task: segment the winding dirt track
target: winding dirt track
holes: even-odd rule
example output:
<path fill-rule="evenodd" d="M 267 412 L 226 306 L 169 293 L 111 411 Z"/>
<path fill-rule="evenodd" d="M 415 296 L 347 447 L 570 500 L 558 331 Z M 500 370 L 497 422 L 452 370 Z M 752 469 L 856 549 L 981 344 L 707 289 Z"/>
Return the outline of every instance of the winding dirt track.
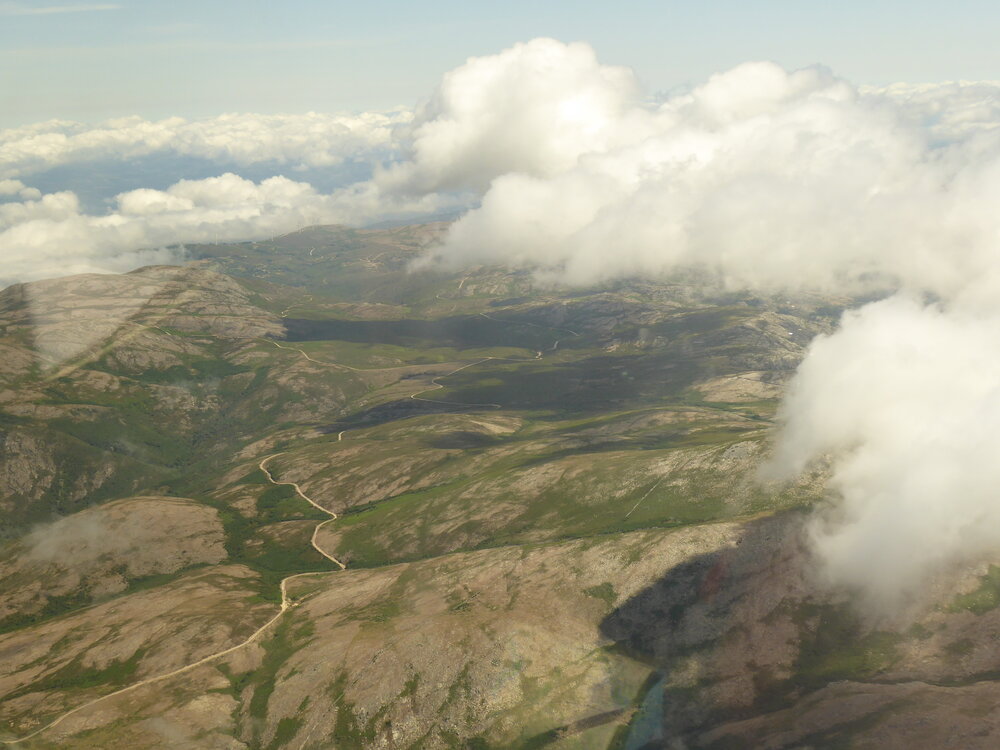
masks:
<path fill-rule="evenodd" d="M 442 389 L 446 386 L 438 382 L 439 378 L 450 376 L 458 372 L 491 360 L 520 361 L 527 361 L 522 359 L 515 359 L 491 357 L 487 357 L 477 361 L 466 364 L 440 376 L 437 376 L 431 379 L 431 386 L 416 392 L 409 396 L 410 399 L 424 402 L 460 406 L 475 406 L 502 409 L 502 405 L 494 403 L 478 403 L 456 402 L 443 401 L 423 398 L 418 394 L 425 393 L 436 390 Z"/>
<path fill-rule="evenodd" d="M 47 724 L 22 737 L 0 740 L 0 745 L 16 745 L 31 739 L 55 727 L 72 716 L 104 701 L 151 684 L 167 680 L 235 652 L 257 641 L 288 610 L 300 604 L 290 600 L 287 593 L 288 582 L 301 577 L 330 574 L 330 571 L 316 571 L 294 574 L 283 579 L 280 583 L 281 602 L 279 611 L 242 642 L 169 672 L 141 680 L 128 686 L 86 702 L 62 714 Z M 314 507 L 332 517 L 317 524 L 310 539 L 311 546 L 324 557 L 332 562 L 342 570 L 346 570 L 346 565 L 320 547 L 315 539 L 323 526 L 338 519 L 338 515 L 317 503 L 304 492 L 298 483 L 279 481 L 274 478 L 267 466 L 270 461 L 283 453 L 274 453 L 260 460 L 258 467 L 272 484 L 279 486 L 291 486 L 299 496 Z M 488 357 L 463 365 L 443 375 L 432 378 L 430 387 L 419 390 L 408 396 L 413 400 L 458 406 L 472 406 L 502 409 L 502 405 L 493 403 L 470 403 L 439 401 L 422 398 L 420 394 L 444 388 L 439 379 L 491 360 L 522 362 L 530 359 Z M 336 363 L 316 361 L 304 351 L 296 347 L 283 346 L 270 339 L 265 339 L 280 349 L 296 351 L 307 360 L 315 364 L 360 372 L 389 369 L 403 369 L 412 365 L 389 368 L 373 368 L 366 370 Z M 342 441 L 345 430 L 338 433 L 338 441 Z"/>
<path fill-rule="evenodd" d="M 126 687 L 99 697 L 74 708 L 61 715 L 51 722 L 27 735 L 16 739 L 0 740 L 0 744 L 13 745 L 29 740 L 48 730 L 53 728 L 69 717 L 101 702 L 133 690 L 177 676 L 232 653 L 255 642 L 289 609 L 296 607 L 299 603 L 290 601 L 287 591 L 288 582 L 301 577 L 327 574 L 331 571 L 317 571 L 294 574 L 285 578 L 280 582 L 281 604 L 278 612 L 243 641 L 222 651 L 216 652 L 170 672 L 142 680 Z M 284 485 L 293 487 L 298 495 L 318 509 L 332 517 L 317 524 L 311 538 L 311 545 L 323 556 L 337 565 L 342 570 L 347 569 L 344 564 L 321 548 L 316 541 L 317 534 L 322 526 L 338 518 L 337 514 L 321 506 L 304 493 L 296 482 L 282 482 L 275 479 L 267 467 L 267 462 L 283 453 L 277 453 L 266 457 L 259 462 L 258 466 L 270 482 L 279 486 Z"/>
<path fill-rule="evenodd" d="M 317 503 L 304 493 L 300 486 L 294 482 L 276 481 L 266 465 L 272 459 L 284 454 L 276 453 L 261 460 L 258 465 L 260 469 L 271 483 L 278 485 L 291 486 L 301 498 L 305 500 L 314 507 L 331 516 L 330 518 L 317 524 L 311 538 L 311 545 L 323 556 L 338 566 L 342 570 L 346 569 L 346 565 L 322 549 L 316 542 L 316 537 L 321 527 L 337 519 L 338 515 Z"/>
<path fill-rule="evenodd" d="M 241 643 L 219 652 L 214 653 L 199 660 L 170 672 L 146 679 L 102 696 L 76 707 L 61 715 L 51 722 L 27 735 L 16 739 L 0 740 L 3 745 L 15 745 L 33 738 L 53 728 L 72 715 L 91 707 L 103 701 L 150 684 L 156 683 L 184 673 L 224 656 L 234 652 L 257 640 L 272 624 L 278 620 L 287 609 L 297 605 L 289 602 L 285 589 L 285 582 L 290 579 L 284 579 L 281 584 L 282 601 L 280 610 L 249 637 Z"/>

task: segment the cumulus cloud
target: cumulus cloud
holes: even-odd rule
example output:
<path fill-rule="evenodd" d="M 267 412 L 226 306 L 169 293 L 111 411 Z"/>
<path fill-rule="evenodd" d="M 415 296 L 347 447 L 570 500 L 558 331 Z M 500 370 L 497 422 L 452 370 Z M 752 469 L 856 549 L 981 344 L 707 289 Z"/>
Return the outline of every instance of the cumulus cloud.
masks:
<path fill-rule="evenodd" d="M 217 178 L 195 182 L 182 181 L 166 191 L 138 190 L 117 196 L 118 210 L 102 216 L 90 216 L 80 212 L 77 197 L 71 192 L 48 194 L 36 200 L 0 204 L 0 254 L 4 259 L 0 284 L 70 273 L 124 271 L 144 263 L 177 261 L 181 256 L 179 249 L 165 249 L 183 242 L 244 239 L 249 236 L 283 232 L 298 226 L 300 222 L 314 223 L 324 218 L 324 200 L 308 186 L 279 177 L 257 184 L 229 174 Z"/>
<path fill-rule="evenodd" d="M 794 379 L 781 410 L 781 428 L 772 469 L 791 476 L 826 454 L 835 457 L 831 488 L 840 500 L 831 513 L 813 521 L 810 535 L 827 579 L 860 589 L 871 609 L 882 612 L 894 611 L 935 574 L 957 563 L 976 561 L 1000 550 L 1000 464 L 994 459 L 1000 450 L 1000 435 L 995 428 L 1000 415 L 1000 311 L 948 310 L 900 296 L 846 314 L 839 332 L 815 342 Z"/>
<path fill-rule="evenodd" d="M 0 180 L 0 198 L 7 198 L 14 197 L 29 200 L 39 199 L 41 196 L 41 192 L 35 188 L 30 188 L 18 180 L 10 179 Z"/>
<path fill-rule="evenodd" d="M 999 195 L 1000 142 L 985 118 L 968 118 L 966 135 L 953 122 L 947 144 L 914 114 L 901 111 L 885 94 L 866 96 L 820 67 L 790 73 L 771 63 L 749 63 L 713 77 L 705 85 L 653 107 L 620 104 L 615 119 L 599 118 L 601 138 L 576 148 L 576 155 L 540 169 L 514 169 L 493 178 L 478 207 L 459 220 L 426 264 L 450 267 L 482 263 L 509 263 L 537 268 L 543 277 L 583 284 L 636 274 L 664 274 L 680 266 L 706 265 L 719 271 L 733 286 L 836 288 L 877 284 L 919 285 L 951 294 L 977 270 L 990 265 L 996 255 L 995 239 L 1000 223 L 991 207 Z M 525 143 L 545 142 L 544 126 L 537 138 L 523 137 Z"/>
<path fill-rule="evenodd" d="M 998 222 L 990 209 L 1000 187 L 1000 85 L 993 83 L 903 85 L 859 91 L 821 67 L 789 72 L 771 63 L 748 63 L 717 75 L 688 93 L 651 103 L 629 69 L 601 64 L 590 46 L 539 38 L 490 56 L 474 58 L 444 76 L 437 90 L 417 111 L 352 115 L 227 115 L 205 120 L 123 118 L 94 127 L 59 120 L 0 132 L 0 199 L 25 204 L 8 210 L 7 224 L 69 200 L 40 196 L 29 176 L 66 165 L 170 153 L 234 164 L 281 164 L 293 168 L 323 168 L 359 158 L 373 164 L 374 176 L 325 196 L 303 190 L 257 217 L 254 197 L 244 211 L 214 216 L 209 236 L 244 239 L 298 221 L 363 221 L 465 203 L 479 206 L 460 219 L 424 265 L 452 268 L 471 264 L 502 263 L 534 267 L 541 278 L 585 284 L 622 276 L 663 274 L 685 265 L 708 265 L 734 286 L 838 289 L 893 285 L 916 286 L 949 296 L 992 267 Z M 139 241 L 172 244 L 206 238 L 192 228 L 207 225 L 204 205 L 188 202 L 180 189 L 152 190 L 150 186 L 118 199 L 107 215 L 63 215 L 69 227 L 35 224 L 9 235 L 29 249 L 54 237 L 107 231 L 114 249 Z M 178 230 L 173 236 L 152 214 L 169 219 Z M 127 233 L 136 226 L 138 213 L 149 231 Z M 80 193 L 92 214 L 95 203 Z M 285 206 L 287 223 L 275 216 Z"/>
<path fill-rule="evenodd" d="M 1000 125 L 1000 81 L 953 81 L 948 82 L 924 84 L 898 83 L 882 88 L 864 87 L 860 90 L 868 100 L 881 101 L 894 108 L 914 125 L 927 129 L 936 142 L 947 143 L 966 138 L 979 132 L 996 130 Z"/>
<path fill-rule="evenodd" d="M 264 238 L 319 223 L 362 223 L 376 219 L 425 214 L 455 202 L 438 194 L 408 195 L 383 191 L 373 182 L 360 182 L 323 194 L 307 183 L 282 176 L 250 180 L 220 169 L 221 175 L 197 180 L 181 180 L 163 190 L 145 187 L 107 196 L 96 204 L 64 189 L 45 193 L 30 185 L 33 177 L 41 180 L 46 171 L 78 165 L 95 165 L 99 182 L 114 184 L 114 166 L 152 155 L 196 157 L 210 163 L 247 166 L 255 164 L 317 171 L 354 161 L 376 162 L 394 151 L 394 129 L 409 122 L 410 114 L 403 110 L 391 113 L 275 115 L 229 114 L 205 120 L 121 118 L 94 127 L 72 122 L 52 121 L 0 132 L 0 285 L 69 273 L 125 271 L 142 264 L 182 260 L 182 252 L 165 248 L 192 242 L 236 241 Z"/>
<path fill-rule="evenodd" d="M 601 151 L 614 146 L 635 109 L 639 88 L 630 69 L 600 65 L 592 48 L 584 43 L 565 44 L 549 39 L 535 39 L 491 56 L 470 59 L 462 66 L 446 74 L 432 98 L 417 112 L 412 122 L 400 135 L 407 158 L 381 173 L 377 180 L 384 189 L 399 189 L 423 192 L 486 187 L 493 178 L 513 172 L 542 176 L 556 175 L 572 167 L 583 153 Z"/>

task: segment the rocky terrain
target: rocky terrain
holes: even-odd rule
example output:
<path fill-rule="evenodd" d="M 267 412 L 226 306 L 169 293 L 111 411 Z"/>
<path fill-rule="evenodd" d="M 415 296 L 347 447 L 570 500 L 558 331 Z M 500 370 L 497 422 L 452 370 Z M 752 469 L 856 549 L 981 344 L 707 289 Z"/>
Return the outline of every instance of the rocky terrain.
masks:
<path fill-rule="evenodd" d="M 406 270 L 442 225 L 366 231 L 320 226 L 263 243 L 194 247 L 187 267 L 150 267 L 120 276 L 79 276 L 15 286 L 0 291 L 0 593 L 0 741 L 23 748 L 616 748 L 996 747 L 1000 728 L 990 712 L 1000 689 L 1000 569 L 987 560 L 940 583 L 933 596 L 892 622 L 865 617 L 849 594 L 818 587 L 801 531 L 803 519 L 825 501 L 823 468 L 784 486 L 760 481 L 780 393 L 813 337 L 831 330 L 848 299 L 735 295 L 707 277 L 628 282 L 597 289 L 538 288 L 528 275 L 490 267 L 452 275 Z"/>

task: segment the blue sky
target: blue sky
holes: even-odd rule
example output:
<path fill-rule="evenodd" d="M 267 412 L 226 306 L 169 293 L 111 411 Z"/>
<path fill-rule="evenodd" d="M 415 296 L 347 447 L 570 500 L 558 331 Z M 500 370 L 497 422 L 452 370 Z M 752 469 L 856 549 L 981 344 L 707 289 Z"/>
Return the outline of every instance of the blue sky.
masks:
<path fill-rule="evenodd" d="M 430 93 L 442 73 L 460 64 L 467 56 L 493 53 L 516 42 L 539 36 L 591 42 L 604 62 L 632 66 L 651 92 L 700 81 L 708 75 L 749 59 L 769 59 L 793 69 L 819 62 L 857 83 L 1000 78 L 1000 59 L 994 44 L 1000 21 L 1000 4 L 967 0 L 947 4 L 913 1 L 817 3 L 791 0 L 680 2 L 673 1 L 480 3 L 452 0 L 419 3 L 378 0 L 366 3 L 308 0 L 288 0 L 280 3 L 251 0 L 120 0 L 116 2 L 79 2 L 72 0 L 0 2 L 0 127 L 58 117 L 91 121 L 128 114 L 198 117 L 226 111 L 280 112 L 369 110 L 411 104 Z"/>

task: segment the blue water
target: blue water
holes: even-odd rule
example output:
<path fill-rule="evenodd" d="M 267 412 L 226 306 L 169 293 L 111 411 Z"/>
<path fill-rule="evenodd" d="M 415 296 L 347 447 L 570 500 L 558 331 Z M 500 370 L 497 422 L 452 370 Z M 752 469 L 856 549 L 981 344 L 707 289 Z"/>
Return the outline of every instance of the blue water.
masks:
<path fill-rule="evenodd" d="M 630 723 L 628 736 L 623 746 L 624 750 L 639 750 L 648 743 L 663 739 L 662 730 L 662 725 L 665 695 L 664 691 L 666 676 L 661 676 L 647 692 L 643 699 L 642 704 Z"/>

